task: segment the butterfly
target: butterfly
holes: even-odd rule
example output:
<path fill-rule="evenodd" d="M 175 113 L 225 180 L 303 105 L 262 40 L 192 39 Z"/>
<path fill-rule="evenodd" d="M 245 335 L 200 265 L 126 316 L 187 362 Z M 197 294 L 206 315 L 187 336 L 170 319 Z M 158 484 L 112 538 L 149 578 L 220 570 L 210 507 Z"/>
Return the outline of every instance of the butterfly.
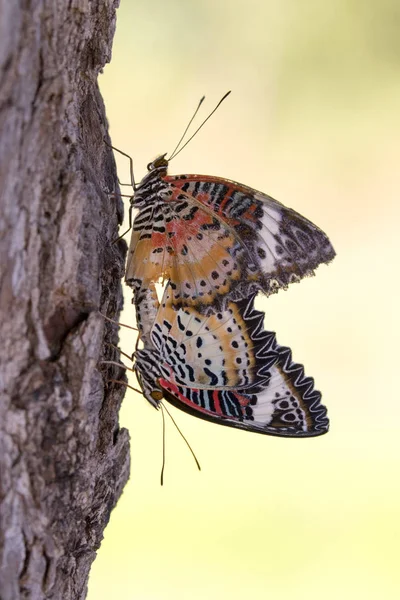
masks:
<path fill-rule="evenodd" d="M 170 282 L 175 306 L 194 306 L 202 312 L 224 308 L 226 300 L 239 300 L 258 290 L 271 294 L 306 276 L 311 275 L 319 264 L 328 263 L 335 257 L 335 251 L 324 232 L 304 217 L 270 197 L 247 186 L 220 177 L 195 175 L 167 175 L 168 161 L 163 154 L 148 166 L 149 172 L 137 186 L 130 205 L 139 210 L 133 223 L 125 280 L 134 289 L 151 289 L 153 284 L 161 278 Z"/>
<path fill-rule="evenodd" d="M 191 307 L 174 307 L 173 287 L 168 283 L 149 334 L 151 342 L 134 353 L 134 368 L 144 395 L 151 404 L 158 408 L 163 398 L 179 408 L 195 416 L 224 425 L 277 436 L 304 437 L 320 435 L 328 431 L 329 423 L 325 407 L 321 404 L 321 393 L 315 390 L 313 379 L 305 376 L 303 366 L 292 361 L 291 350 L 277 344 L 275 333 L 263 330 L 264 314 L 254 308 L 255 293 L 236 302 L 229 301 L 220 311 L 206 315 Z"/>
<path fill-rule="evenodd" d="M 150 330 L 148 325 L 153 322 L 158 305 L 154 284 L 160 280 L 170 282 L 175 307 L 192 306 L 205 313 L 223 309 L 228 301 L 240 300 L 259 290 L 268 295 L 306 276 L 314 274 L 314 270 L 320 263 L 328 263 L 335 257 L 335 252 L 326 234 L 310 221 L 271 197 L 252 188 L 224 178 L 204 175 L 168 175 L 169 161 L 181 151 L 211 116 L 230 92 L 228 92 L 185 144 L 178 149 L 204 98 L 200 102 L 193 116 L 169 159 L 163 154 L 147 165 L 148 172 L 139 184 L 135 184 L 131 159 L 131 179 L 134 192 L 130 202 L 130 223 L 133 208 L 137 210 L 133 223 L 125 277 L 126 283 L 133 288 L 139 330 L 145 343 L 150 343 Z"/>

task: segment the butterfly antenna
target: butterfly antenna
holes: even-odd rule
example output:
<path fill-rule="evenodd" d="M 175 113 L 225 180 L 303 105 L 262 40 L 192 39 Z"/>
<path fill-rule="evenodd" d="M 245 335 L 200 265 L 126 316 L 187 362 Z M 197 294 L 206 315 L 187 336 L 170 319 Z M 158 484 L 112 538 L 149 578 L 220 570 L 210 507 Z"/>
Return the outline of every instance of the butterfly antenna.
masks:
<path fill-rule="evenodd" d="M 230 95 L 231 91 L 228 91 L 221 99 L 216 106 L 212 111 L 196 130 L 180 149 L 178 150 L 179 146 L 183 139 L 190 125 L 198 111 L 205 97 L 202 98 L 191 120 L 186 128 L 184 133 L 175 149 L 168 160 L 170 161 L 178 155 L 187 145 L 205 124 L 215 112 L 219 107 L 224 100 Z"/>
<path fill-rule="evenodd" d="M 201 105 L 205 99 L 204 95 L 200 100 L 200 101 L 194 113 L 184 131 L 175 148 L 171 154 L 170 160 L 173 158 L 174 154 L 178 149 L 188 130 L 199 110 Z"/>
<path fill-rule="evenodd" d="M 161 404 L 160 406 L 166 411 L 176 428 L 186 444 L 190 451 L 195 461 L 199 471 L 201 471 L 201 467 L 199 462 L 195 454 L 188 441 L 182 432 L 174 419 L 169 411 L 166 407 L 166 406 Z"/>
<path fill-rule="evenodd" d="M 165 435 L 166 431 L 165 426 L 165 421 L 164 408 L 162 404 L 160 404 L 162 417 L 162 430 L 163 434 L 162 439 L 163 439 L 162 452 L 162 464 L 160 480 L 161 486 L 163 486 L 164 478 L 164 474 L 166 458 L 165 447 Z"/>

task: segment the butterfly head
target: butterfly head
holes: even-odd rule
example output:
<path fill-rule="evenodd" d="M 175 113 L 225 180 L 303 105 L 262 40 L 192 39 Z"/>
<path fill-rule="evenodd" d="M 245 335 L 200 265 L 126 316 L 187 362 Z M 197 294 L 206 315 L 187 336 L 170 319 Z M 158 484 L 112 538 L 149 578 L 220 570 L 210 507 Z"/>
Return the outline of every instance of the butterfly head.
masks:
<path fill-rule="evenodd" d="M 165 171 L 166 174 L 169 162 L 168 159 L 165 158 L 167 153 L 164 154 L 159 156 L 154 160 L 147 165 L 147 168 L 149 172 L 155 172 L 153 171 L 161 172 Z"/>
<path fill-rule="evenodd" d="M 165 158 L 166 154 L 158 156 L 158 157 L 147 165 L 148 171 L 139 184 L 135 189 L 134 195 L 132 199 L 132 205 L 138 208 L 148 205 L 155 201 L 157 201 L 163 192 L 168 189 L 168 184 L 163 180 L 167 173 L 169 161 Z"/>

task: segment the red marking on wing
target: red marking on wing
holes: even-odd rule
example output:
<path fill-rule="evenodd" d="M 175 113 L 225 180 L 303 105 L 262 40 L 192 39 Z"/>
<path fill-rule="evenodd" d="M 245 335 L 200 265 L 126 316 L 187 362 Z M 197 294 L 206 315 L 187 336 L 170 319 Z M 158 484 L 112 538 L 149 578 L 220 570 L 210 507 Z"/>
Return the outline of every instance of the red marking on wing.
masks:
<path fill-rule="evenodd" d="M 223 185 L 228 189 L 216 211 L 213 205 L 213 199 L 211 195 L 205 192 L 199 192 L 196 197 L 196 200 L 209 207 L 220 217 L 223 217 L 226 222 L 232 227 L 239 224 L 238 220 L 227 217 L 225 213 L 225 205 L 235 191 L 245 194 L 249 197 L 254 196 L 259 191 L 230 180 L 218 177 L 202 175 L 186 175 L 184 180 L 179 178 L 175 179 L 174 176 L 167 176 L 165 179 L 175 188 L 181 189 L 185 183 L 198 182 L 205 182 Z M 241 220 L 248 220 L 255 223 L 259 220 L 254 214 L 258 207 L 256 199 L 253 204 L 241 215 Z M 189 195 L 191 192 L 184 192 Z"/>
<path fill-rule="evenodd" d="M 158 381 L 161 386 L 181 402 L 192 409 L 193 411 L 216 418 L 221 418 L 222 420 L 229 419 L 233 421 L 239 421 L 239 419 L 233 415 L 229 415 L 224 414 L 221 405 L 219 395 L 220 391 L 215 389 L 212 393 L 212 398 L 215 406 L 215 410 L 211 411 L 204 408 L 193 402 L 181 393 L 176 385 L 170 381 L 160 378 Z M 235 392 L 235 397 L 243 408 L 249 404 L 249 399 L 243 396 L 239 393 Z M 199 392 L 201 390 L 195 390 Z"/>
<path fill-rule="evenodd" d="M 184 404 L 188 406 L 193 410 L 197 412 L 212 416 L 216 416 L 214 412 L 206 410 L 206 409 L 196 404 L 191 401 L 185 396 L 180 393 L 176 385 L 162 378 L 161 377 L 158 381 L 162 388 L 166 389 L 170 393 L 173 395 Z"/>
<path fill-rule="evenodd" d="M 249 398 L 247 398 L 236 392 L 235 391 L 235 396 L 239 403 L 242 407 L 245 407 L 249 405 Z"/>
<path fill-rule="evenodd" d="M 215 412 L 219 414 L 220 415 L 222 415 L 222 411 L 221 406 L 219 401 L 218 392 L 216 389 L 213 393 L 213 399 L 215 408 Z"/>
<path fill-rule="evenodd" d="M 154 249 L 155 248 L 162 247 L 166 245 L 166 235 L 162 233 L 152 231 L 151 244 Z"/>

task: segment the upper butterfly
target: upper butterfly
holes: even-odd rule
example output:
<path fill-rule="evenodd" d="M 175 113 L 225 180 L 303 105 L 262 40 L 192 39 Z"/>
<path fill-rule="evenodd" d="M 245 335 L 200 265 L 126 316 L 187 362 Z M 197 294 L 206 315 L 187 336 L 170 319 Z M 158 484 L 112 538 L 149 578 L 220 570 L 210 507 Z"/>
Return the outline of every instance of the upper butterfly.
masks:
<path fill-rule="evenodd" d="M 335 252 L 324 232 L 304 217 L 270 197 L 247 186 L 222 178 L 198 175 L 168 175 L 168 164 L 194 137 L 230 93 L 228 92 L 186 142 L 181 146 L 187 132 L 203 101 L 203 97 L 172 154 L 168 160 L 164 153 L 148 165 L 148 172 L 139 185 L 135 184 L 131 159 L 131 179 L 134 190 L 130 207 L 139 210 L 134 220 L 126 273 L 126 282 L 136 290 L 135 301 L 140 321 L 140 310 L 149 312 L 154 317 L 158 306 L 154 285 L 160 278 L 171 282 L 174 306 L 195 306 L 200 312 L 214 312 L 225 307 L 228 300 L 240 300 L 261 289 L 268 295 L 309 274 L 321 263 L 328 263 L 334 258 Z M 138 296 L 147 295 L 146 303 L 139 303 Z"/>
<path fill-rule="evenodd" d="M 171 281 L 174 305 L 193 306 L 204 312 L 209 306 L 215 311 L 224 307 L 226 300 L 238 300 L 257 290 L 270 294 L 307 275 L 312 275 L 315 268 L 322 263 L 328 263 L 335 257 L 335 251 L 324 232 L 298 213 L 270 197 L 247 186 L 220 177 L 197 175 L 167 175 L 168 162 L 164 154 L 148 165 L 148 173 L 136 188 L 130 205 L 138 211 L 133 223 L 126 275 L 126 283 L 136 289 L 150 289 L 160 278 Z"/>

